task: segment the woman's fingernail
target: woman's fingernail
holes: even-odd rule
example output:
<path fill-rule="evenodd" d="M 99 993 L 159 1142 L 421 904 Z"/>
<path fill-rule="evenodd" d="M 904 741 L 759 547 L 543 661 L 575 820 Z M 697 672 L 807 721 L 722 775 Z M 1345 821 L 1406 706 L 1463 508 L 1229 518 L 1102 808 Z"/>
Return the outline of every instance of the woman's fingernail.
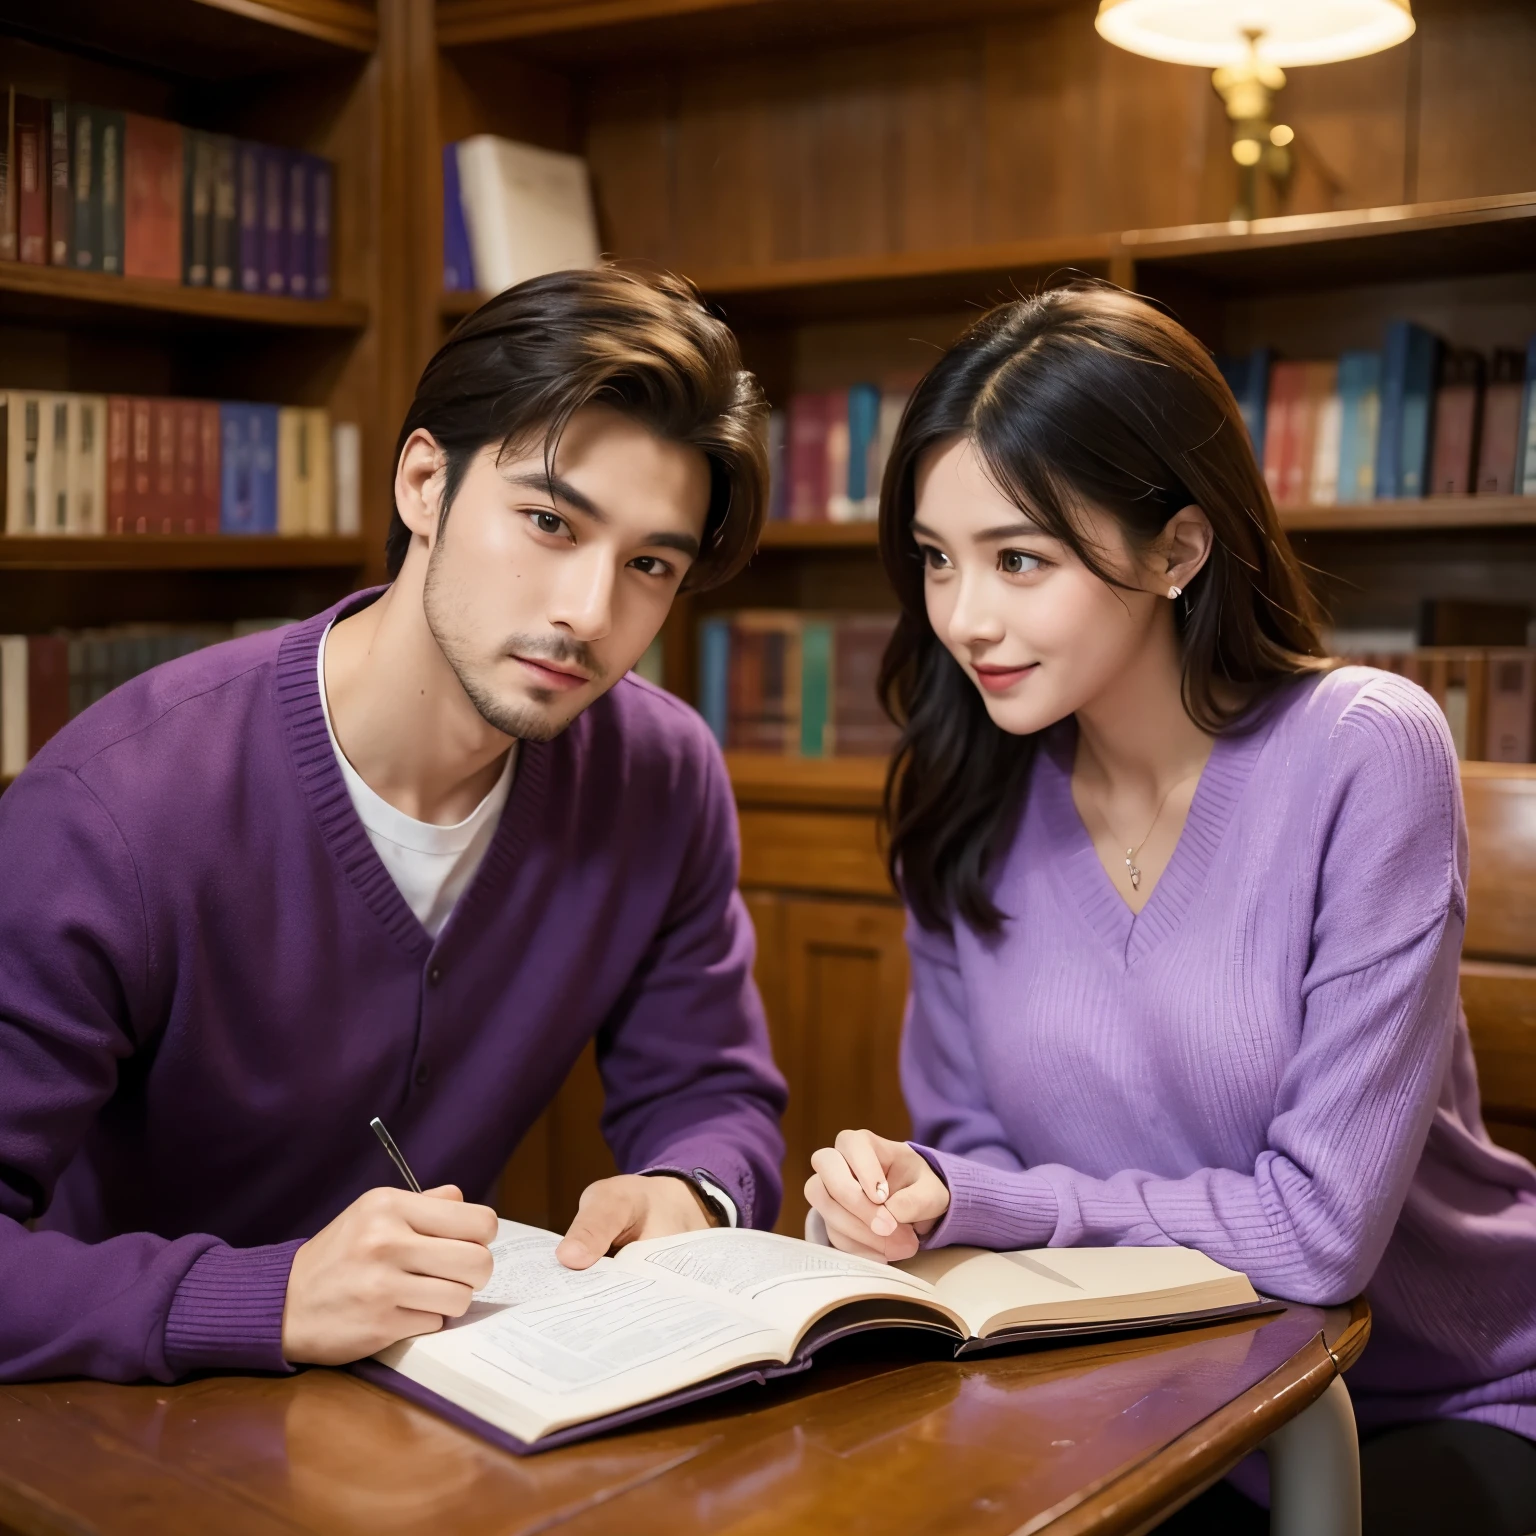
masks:
<path fill-rule="evenodd" d="M 871 1222 L 871 1230 L 878 1236 L 885 1237 L 893 1233 L 896 1229 L 896 1222 L 890 1215 L 888 1211 L 882 1209 L 876 1212 Z"/>
<path fill-rule="evenodd" d="M 874 1197 L 877 1202 L 882 1202 L 888 1197 L 888 1185 L 886 1181 L 880 1179 L 875 1186 L 875 1195 Z"/>

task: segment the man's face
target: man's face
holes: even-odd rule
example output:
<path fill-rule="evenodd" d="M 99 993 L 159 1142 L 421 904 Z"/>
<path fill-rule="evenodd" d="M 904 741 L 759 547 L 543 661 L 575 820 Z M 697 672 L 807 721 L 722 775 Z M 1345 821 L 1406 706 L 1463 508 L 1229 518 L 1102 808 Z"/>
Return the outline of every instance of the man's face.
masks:
<path fill-rule="evenodd" d="M 575 413 L 560 440 L 550 475 L 541 442 L 498 463 L 495 446 L 484 448 L 470 463 L 446 520 L 433 535 L 423 593 L 426 621 L 468 696 L 486 721 L 510 737 L 550 740 L 633 667 L 660 629 L 680 583 L 698 553 L 710 499 L 710 469 L 701 451 L 666 441 L 609 407 L 592 406 Z"/>

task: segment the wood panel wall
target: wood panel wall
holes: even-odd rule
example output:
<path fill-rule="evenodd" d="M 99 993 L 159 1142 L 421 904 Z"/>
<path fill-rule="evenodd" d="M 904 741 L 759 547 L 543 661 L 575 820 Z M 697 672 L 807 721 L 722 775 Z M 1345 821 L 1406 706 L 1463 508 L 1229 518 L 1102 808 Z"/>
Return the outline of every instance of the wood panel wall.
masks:
<path fill-rule="evenodd" d="M 1056 11 L 887 39 L 640 64 L 618 61 L 572 75 L 581 127 L 574 135 L 558 100 L 535 130 L 543 142 L 582 138 L 594 172 L 606 245 L 615 252 L 696 271 L 812 258 L 945 248 L 1012 239 L 1226 219 L 1234 186 L 1225 117 L 1205 71 L 1144 60 L 1102 42 L 1093 31 L 1091 0 L 1073 0 Z M 1287 199 L 1262 211 L 1299 212 L 1529 190 L 1536 180 L 1536 8 L 1521 0 L 1417 0 L 1418 33 L 1410 44 L 1367 59 L 1292 72 L 1278 111 L 1296 128 L 1298 168 Z"/>

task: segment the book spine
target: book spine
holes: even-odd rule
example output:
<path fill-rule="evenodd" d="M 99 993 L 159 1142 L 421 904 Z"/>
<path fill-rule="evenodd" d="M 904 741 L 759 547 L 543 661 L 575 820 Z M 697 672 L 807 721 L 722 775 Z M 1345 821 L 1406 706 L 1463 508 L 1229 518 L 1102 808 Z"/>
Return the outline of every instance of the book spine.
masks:
<path fill-rule="evenodd" d="M 136 114 L 126 114 L 124 136 L 124 207 L 123 270 L 126 276 L 176 282 L 182 278 L 184 248 L 182 214 L 184 196 L 183 139 L 179 125 Z"/>
<path fill-rule="evenodd" d="M 307 298 L 311 295 L 309 277 L 311 256 L 309 223 L 310 207 L 310 179 L 308 158 L 300 153 L 287 157 L 286 170 L 287 196 L 284 237 L 285 259 L 285 284 L 287 293 L 294 298 Z"/>
<path fill-rule="evenodd" d="M 1412 326 L 1407 321 L 1396 321 L 1388 327 L 1383 356 L 1375 493 L 1377 498 L 1392 499 L 1401 495 L 1401 482 L 1403 413 Z"/>
<path fill-rule="evenodd" d="M 168 399 L 154 399 L 151 411 L 153 442 L 153 488 L 149 532 L 168 535 L 181 531 L 178 438 L 178 402 Z"/>
<path fill-rule="evenodd" d="M 198 440 L 198 480 L 197 517 L 198 531 L 205 535 L 217 535 L 220 531 L 221 471 L 221 447 L 220 406 L 215 402 L 202 401 L 197 404 Z"/>
<path fill-rule="evenodd" d="M 340 422 L 333 427 L 334 525 L 337 536 L 355 537 L 361 533 L 360 501 L 361 451 L 360 429 L 356 423 Z"/>
<path fill-rule="evenodd" d="M 1517 483 L 1514 488 L 1517 494 L 1536 495 L 1536 336 L 1533 336 L 1528 347 L 1520 419 L 1520 432 L 1516 460 Z"/>
<path fill-rule="evenodd" d="M 1293 404 L 1300 394 L 1301 364 L 1287 362 L 1275 364 L 1270 372 L 1262 469 L 1273 502 L 1281 505 L 1285 501 L 1294 453 Z"/>
<path fill-rule="evenodd" d="M 17 96 L 15 107 L 15 142 L 17 189 L 17 232 L 19 261 L 31 264 L 47 264 L 50 220 L 48 210 L 48 111 L 46 103 L 35 98 Z"/>
<path fill-rule="evenodd" d="M 148 534 L 153 528 L 155 463 L 152 400 L 135 396 L 129 398 L 130 420 L 130 470 L 128 512 L 125 531 L 136 535 Z"/>
<path fill-rule="evenodd" d="M 106 509 L 107 531 L 118 536 L 132 531 L 131 509 L 132 459 L 131 443 L 132 431 L 130 398 L 123 396 L 110 396 L 107 402 L 106 482 Z"/>
<path fill-rule="evenodd" d="M 198 401 L 179 400 L 174 403 L 176 426 L 176 514 L 175 531 L 187 535 L 202 533 L 200 458 L 201 407 Z"/>
<path fill-rule="evenodd" d="M 266 405 L 249 406 L 251 425 L 251 471 L 255 532 L 263 534 L 274 534 L 277 530 L 277 453 L 278 407 Z"/>
<path fill-rule="evenodd" d="M 837 390 L 826 395 L 826 516 L 831 522 L 846 522 L 852 519 L 849 495 L 850 431 L 849 390 Z"/>
<path fill-rule="evenodd" d="M 49 263 L 58 266 L 71 265 L 71 233 L 73 214 L 70 180 L 71 160 L 71 129 L 69 104 L 61 101 L 51 101 L 48 106 L 49 122 L 48 155 L 49 209 Z"/>
<path fill-rule="evenodd" d="M 848 392 L 848 427 L 849 435 L 847 491 L 851 517 L 856 520 L 870 520 L 878 511 L 878 479 L 874 462 L 878 449 L 880 393 L 877 387 L 868 384 L 854 385 Z"/>
<path fill-rule="evenodd" d="M 100 234 L 101 205 L 98 166 L 100 144 L 98 114 L 89 106 L 76 106 L 71 109 L 71 129 L 73 148 L 71 262 L 79 270 L 101 270 Z"/>
<path fill-rule="evenodd" d="M 317 301 L 329 299 L 332 292 L 331 267 L 331 245 L 333 214 L 334 169 L 330 161 L 313 155 L 309 160 L 309 182 L 310 200 L 309 223 L 310 236 L 309 259 L 309 296 Z"/>
<path fill-rule="evenodd" d="M 210 251 L 210 285 L 216 289 L 229 290 L 237 286 L 239 263 L 239 226 L 238 167 L 236 145 L 228 136 L 210 136 L 211 182 L 209 247 Z"/>
<path fill-rule="evenodd" d="M 287 282 L 285 223 L 287 208 L 287 156 L 282 149 L 265 146 L 261 149 L 262 171 L 262 290 L 271 295 L 280 295 L 286 292 Z"/>
<path fill-rule="evenodd" d="M 825 522 L 827 515 L 827 395 L 806 393 L 793 396 L 789 405 L 790 519 L 796 522 Z"/>
<path fill-rule="evenodd" d="M 1500 380 L 1489 384 L 1484 403 L 1483 426 L 1479 445 L 1476 493 L 1482 495 L 1510 495 L 1513 489 L 1516 451 L 1520 435 L 1520 418 L 1523 395 L 1522 385 Z"/>
<path fill-rule="evenodd" d="M 699 691 L 700 713 L 722 748 L 726 747 L 729 717 L 730 625 L 727 619 L 717 617 L 704 620 L 699 629 Z"/>
<path fill-rule="evenodd" d="M 235 535 L 248 534 L 254 531 L 254 506 L 251 479 L 251 459 L 247 418 L 248 407 L 235 403 L 224 403 L 219 406 L 220 418 L 220 533 Z"/>
<path fill-rule="evenodd" d="M 831 682 L 833 631 L 830 621 L 808 618 L 800 627 L 799 751 L 802 757 L 819 758 L 831 756 L 833 744 L 831 712 Z"/>
<path fill-rule="evenodd" d="M 1529 763 L 1536 759 L 1536 649 L 1491 650 L 1488 656 L 1489 678 L 1488 714 L 1485 752 L 1488 760 L 1509 763 Z"/>
<path fill-rule="evenodd" d="M 184 251 L 182 280 L 189 286 L 210 286 L 212 271 L 212 220 L 214 189 L 214 145 L 210 134 L 186 130 L 183 143 L 185 188 L 182 218 Z"/>
<path fill-rule="evenodd" d="M 473 291 L 475 286 L 461 191 L 457 144 L 445 144 L 442 153 L 443 203 L 443 288 L 449 292 Z"/>
<path fill-rule="evenodd" d="M 769 521 L 784 521 L 788 516 L 788 488 L 789 482 L 787 452 L 787 415 L 782 409 L 773 409 L 770 413 L 768 428 L 769 498 L 767 517 Z"/>
<path fill-rule="evenodd" d="M 11 397 L 12 408 L 17 411 L 18 442 L 16 446 L 19 451 L 18 478 L 20 518 L 19 531 L 29 535 L 39 533 L 41 526 L 41 506 L 44 496 L 42 481 L 44 460 L 42 452 L 42 400 L 35 393 L 13 393 Z"/>
<path fill-rule="evenodd" d="M 1418 498 L 1426 495 L 1430 470 L 1430 453 L 1433 440 L 1433 407 L 1441 344 L 1428 332 L 1414 325 L 1410 330 L 1408 355 L 1402 393 L 1399 487 L 1399 496 Z"/>
<path fill-rule="evenodd" d="M 28 759 L 28 696 L 27 637 L 23 635 L 0 635 L 0 776 L 12 778 L 22 771 Z"/>
<path fill-rule="evenodd" d="M 10 524 L 14 514 L 10 511 L 14 503 L 11 480 L 12 457 L 10 451 L 11 425 L 12 417 L 10 392 L 0 391 L 0 537 L 19 531 Z"/>
<path fill-rule="evenodd" d="M 95 222 L 99 242 L 100 270 L 107 274 L 121 276 L 124 272 L 124 194 L 123 167 L 125 120 L 121 113 L 99 111 L 95 113 L 97 188 L 99 195 L 99 214 Z"/>
<path fill-rule="evenodd" d="M 106 531 L 106 464 L 107 400 L 100 396 L 77 397 L 74 442 L 74 467 L 72 472 L 73 524 L 71 531 L 88 536 L 100 535 Z"/>
<path fill-rule="evenodd" d="M 238 259 L 239 287 L 246 292 L 264 292 L 262 265 L 263 233 L 263 163 L 261 146 L 242 141 L 235 149 L 238 210 Z"/>
<path fill-rule="evenodd" d="M 312 536 L 328 536 L 334 529 L 334 503 L 332 449 L 332 437 L 328 413 L 322 409 L 305 410 L 305 453 L 308 460 L 307 524 L 306 531 Z"/>
<path fill-rule="evenodd" d="M 44 532 L 56 536 L 72 533 L 70 508 L 72 491 L 71 397 L 64 394 L 54 394 L 45 398 L 44 422 L 49 460 L 47 478 L 48 497 L 45 507 Z"/>
<path fill-rule="evenodd" d="M 289 537 L 307 532 L 307 511 L 305 503 L 305 487 L 301 469 L 303 426 L 303 413 L 299 408 L 283 407 L 278 414 L 277 495 L 277 512 L 276 531 L 280 536 Z"/>
<path fill-rule="evenodd" d="M 27 638 L 27 723 L 28 757 L 33 758 L 52 737 L 68 723 L 69 707 L 68 642 L 63 636 L 33 635 Z"/>
<path fill-rule="evenodd" d="M 17 216 L 15 118 L 16 96 L 14 87 L 8 87 L 4 96 L 5 122 L 0 127 L 0 259 L 15 260 L 17 256 Z"/>
<path fill-rule="evenodd" d="M 1472 491 L 1472 452 L 1476 437 L 1479 391 L 1474 383 L 1443 385 L 1436 394 L 1431 479 L 1428 493 L 1437 496 L 1465 496 Z"/>

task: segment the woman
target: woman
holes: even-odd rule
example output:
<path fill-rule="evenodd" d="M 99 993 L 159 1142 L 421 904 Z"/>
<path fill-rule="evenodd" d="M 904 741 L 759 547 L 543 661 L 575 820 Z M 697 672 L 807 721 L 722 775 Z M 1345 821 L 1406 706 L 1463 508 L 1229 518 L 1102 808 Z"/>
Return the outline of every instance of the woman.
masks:
<path fill-rule="evenodd" d="M 912 981 L 901 1068 L 916 1137 L 911 1145 L 852 1130 L 815 1155 L 807 1195 L 838 1247 L 896 1260 L 924 1245 L 1187 1244 L 1248 1275 L 1264 1293 L 1329 1305 L 1366 1292 L 1374 1311 L 1373 1340 L 1349 1379 L 1363 1434 L 1396 1425 L 1364 1450 L 1368 1529 L 1527 1532 L 1536 1516 L 1536 1169 L 1487 1139 L 1457 987 L 1467 856 L 1456 759 L 1443 718 L 1427 695 L 1395 676 L 1326 662 L 1314 608 L 1273 510 L 1233 399 L 1202 347 L 1176 323 L 1120 290 L 1081 285 L 996 308 L 957 342 L 916 390 L 893 450 L 881 504 L 881 553 L 903 608 L 881 684 L 904 730 L 887 793 L 892 869 L 908 907 Z M 1263 1529 L 1261 1509 L 1224 1487 L 1177 1518 Z M 1451 1497 L 1452 1522 L 1435 1515 L 1437 1491 Z"/>

